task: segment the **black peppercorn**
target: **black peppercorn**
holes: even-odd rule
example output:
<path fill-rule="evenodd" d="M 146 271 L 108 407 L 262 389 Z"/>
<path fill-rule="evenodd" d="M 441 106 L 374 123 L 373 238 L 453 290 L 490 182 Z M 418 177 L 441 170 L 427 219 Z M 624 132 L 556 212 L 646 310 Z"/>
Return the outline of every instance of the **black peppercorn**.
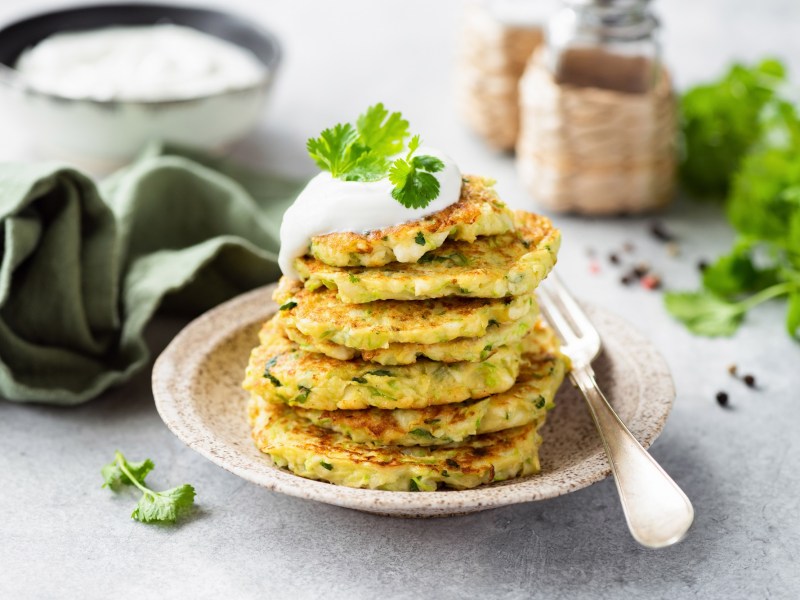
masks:
<path fill-rule="evenodd" d="M 658 221 L 656 221 L 651 224 L 650 229 L 651 234 L 657 239 L 663 242 L 670 242 L 675 240 L 674 235 L 669 231 L 667 229 L 664 224 Z"/>
<path fill-rule="evenodd" d="M 755 383 L 756 383 L 754 375 L 748 374 L 743 377 L 743 381 L 748 387 L 753 388 L 755 387 Z"/>
<path fill-rule="evenodd" d="M 723 391 L 721 391 L 716 394 L 716 400 L 719 405 L 724 407 L 728 405 L 728 402 L 729 398 L 727 393 Z"/>

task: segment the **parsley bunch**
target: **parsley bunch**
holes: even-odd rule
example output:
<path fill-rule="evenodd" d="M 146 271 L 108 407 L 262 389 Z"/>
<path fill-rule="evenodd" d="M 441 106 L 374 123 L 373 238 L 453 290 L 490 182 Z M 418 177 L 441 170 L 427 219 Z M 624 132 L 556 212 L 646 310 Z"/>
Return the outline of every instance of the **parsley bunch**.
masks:
<path fill-rule="evenodd" d="M 329 171 L 333 177 L 348 181 L 372 182 L 388 178 L 394 186 L 392 193 L 393 198 L 408 208 L 424 208 L 439 195 L 440 183 L 433 174 L 442 170 L 445 164 L 439 159 L 430 155 L 412 156 L 421 143 L 418 134 L 410 140 L 405 156 L 398 157 L 406 148 L 405 141 L 409 135 L 409 124 L 399 112 L 389 113 L 381 102 L 370 107 L 358 117 L 356 124 L 345 123 L 326 129 L 316 138 L 310 138 L 307 142 L 307 149 L 310 156 L 322 170 Z"/>
<path fill-rule="evenodd" d="M 785 80 L 785 68 L 778 60 L 767 59 L 752 67 L 736 64 L 718 81 L 693 87 L 681 96 L 680 103 L 683 154 L 679 170 L 681 182 L 684 188 L 697 195 L 724 198 L 729 190 L 731 177 L 750 148 L 762 135 L 764 127 L 761 121 L 762 108 L 775 98 L 777 89 Z"/>
<path fill-rule="evenodd" d="M 733 249 L 704 271 L 702 291 L 670 293 L 665 296 L 666 309 L 696 334 L 713 336 L 734 334 L 749 310 L 771 299 L 782 297 L 788 298 L 786 328 L 790 336 L 800 340 L 800 119 L 796 105 L 774 93 L 765 101 L 763 90 L 753 89 L 753 97 L 745 95 L 739 99 L 740 104 L 754 103 L 745 110 L 757 110 L 758 127 L 753 130 L 751 143 L 738 158 L 734 169 L 726 174 L 724 185 L 729 188 L 726 210 L 729 220 L 739 235 Z M 762 72 L 766 64 L 773 73 L 783 73 L 782 66 L 766 60 L 757 69 Z M 727 94 L 722 94 L 721 115 L 731 108 Z M 712 149 L 708 149 L 710 166 L 721 164 Z M 715 99 L 709 95 L 709 111 L 713 112 Z M 729 77 L 741 67 L 734 67 Z M 714 89 L 704 85 L 703 90 Z"/>
<path fill-rule="evenodd" d="M 134 486 L 143 493 L 130 517 L 140 522 L 151 523 L 157 522 L 165 523 L 174 523 L 180 514 L 193 505 L 195 494 L 194 488 L 190 485 L 186 484 L 161 492 L 156 492 L 145 485 L 145 477 L 154 467 L 154 463 L 149 459 L 139 462 L 130 462 L 117 450 L 113 461 L 103 467 L 101 471 L 104 481 L 103 486 L 118 491 L 125 486 Z"/>

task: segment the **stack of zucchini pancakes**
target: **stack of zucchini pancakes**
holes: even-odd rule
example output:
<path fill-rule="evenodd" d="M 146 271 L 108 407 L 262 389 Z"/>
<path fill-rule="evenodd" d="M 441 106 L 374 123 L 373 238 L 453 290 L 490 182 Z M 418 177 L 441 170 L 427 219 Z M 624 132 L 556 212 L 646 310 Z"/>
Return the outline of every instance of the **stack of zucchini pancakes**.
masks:
<path fill-rule="evenodd" d="M 252 351 L 243 386 L 252 394 L 248 410 L 256 445 L 279 465 L 301 476 L 357 488 L 426 492 L 444 487 L 463 489 L 536 473 L 539 469 L 538 450 L 542 442 L 539 432 L 568 366 L 552 331 L 540 320 L 533 291 L 555 264 L 561 236 L 546 217 L 508 209 L 495 193 L 491 181 L 472 176 L 463 179 L 460 201 L 428 217 L 369 233 L 333 233 L 312 238 L 308 253 L 294 262 L 301 280 L 283 277 L 273 297 L 281 308 L 259 331 L 260 345 Z"/>

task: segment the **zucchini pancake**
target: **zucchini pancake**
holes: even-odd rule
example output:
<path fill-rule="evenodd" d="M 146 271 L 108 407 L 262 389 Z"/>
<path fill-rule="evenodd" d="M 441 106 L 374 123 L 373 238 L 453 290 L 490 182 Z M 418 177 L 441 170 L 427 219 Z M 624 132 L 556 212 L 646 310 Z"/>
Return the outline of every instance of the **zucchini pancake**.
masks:
<path fill-rule="evenodd" d="M 280 264 L 284 274 L 273 296 L 279 310 L 260 328 L 258 344 L 251 353 L 243 385 L 250 394 L 248 413 L 254 444 L 278 466 L 303 477 L 356 488 L 423 492 L 446 488 L 466 489 L 539 472 L 540 431 L 569 366 L 551 329 L 540 319 L 534 291 L 555 265 L 561 234 L 546 217 L 509 209 L 496 193 L 491 180 L 462 174 L 451 158 L 437 150 L 421 147 L 419 136 L 409 136 L 408 122 L 379 104 L 369 108 L 355 123 L 340 124 L 307 141 L 310 156 L 322 169 L 285 213 L 281 229 Z"/>
<path fill-rule="evenodd" d="M 439 247 L 426 253 L 415 263 L 393 263 L 374 268 L 330 266 L 312 257 L 305 256 L 297 259 L 294 266 L 307 288 L 312 290 L 322 287 L 336 289 L 338 298 L 344 303 L 365 303 L 377 300 L 413 300 L 451 296 L 482 298 L 498 298 L 531 294 L 555 264 L 560 242 L 560 234 L 546 217 L 519 211 L 515 213 L 515 231 L 499 235 L 482 237 L 473 242 L 459 241 L 447 241 Z M 421 231 L 419 237 L 421 244 L 427 244 Z"/>
<path fill-rule="evenodd" d="M 463 180 L 459 201 L 441 211 L 422 218 L 386 228 L 378 229 L 364 233 L 348 232 L 338 232 L 312 237 L 309 250 L 309 255 L 330 266 L 362 266 L 371 267 L 387 265 L 393 262 L 410 263 L 417 262 L 427 251 L 439 247 L 448 239 L 472 242 L 479 236 L 497 235 L 514 230 L 514 215 L 498 197 L 490 181 L 479 177 L 468 177 Z"/>

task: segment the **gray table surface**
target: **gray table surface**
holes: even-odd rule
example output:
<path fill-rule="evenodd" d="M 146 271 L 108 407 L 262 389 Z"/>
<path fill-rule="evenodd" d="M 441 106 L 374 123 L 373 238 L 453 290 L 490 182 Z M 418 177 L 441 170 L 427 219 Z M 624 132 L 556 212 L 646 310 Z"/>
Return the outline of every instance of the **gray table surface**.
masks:
<path fill-rule="evenodd" d="M 163 425 L 154 408 L 147 374 L 93 402 L 71 410 L 0 402 L 0 598 L 212 597 L 239 598 L 622 598 L 796 598 L 800 593 L 800 551 L 798 450 L 800 347 L 785 336 L 780 304 L 758 309 L 734 339 L 707 340 L 692 337 L 665 314 L 659 293 L 622 287 L 605 256 L 628 240 L 636 246 L 635 258 L 650 261 L 670 288 L 693 287 L 697 281 L 695 262 L 725 250 L 733 236 L 716 208 L 680 201 L 663 218 L 679 238 L 681 255 L 673 258 L 648 234 L 649 219 L 591 220 L 559 216 L 565 240 L 558 269 L 577 295 L 626 317 L 652 339 L 671 365 L 678 392 L 675 408 L 652 453 L 695 502 L 696 522 L 685 541 L 671 548 L 650 552 L 637 546 L 627 532 L 612 480 L 565 497 L 446 520 L 393 520 L 286 497 L 266 491 L 220 469 L 182 445 Z M 258 132 L 236 150 L 245 160 L 298 175 L 311 173 L 302 142 L 309 135 L 379 99 L 404 111 L 429 144 L 446 148 L 467 171 L 492 175 L 506 200 L 521 207 L 529 204 L 508 157 L 491 153 L 464 130 L 452 112 L 452 64 L 458 2 L 224 2 L 279 32 L 287 54 L 271 108 Z M 794 2 L 681 2 L 662 3 L 666 54 L 681 86 L 716 73 L 733 57 L 752 59 L 770 51 L 787 58 L 798 80 L 800 40 L 796 30 L 800 9 Z M 165 486 L 189 481 L 197 487 L 199 510 L 178 528 L 146 527 L 127 518 L 135 499 L 100 489 L 99 469 L 120 447 L 132 458 L 151 456 L 158 465 L 151 482 Z M 0 159 L 25 155 L 25 133 L 0 113 Z M 148 332 L 154 352 L 162 348 L 183 323 L 162 318 Z M 41 6 L 63 4 L 6 0 L 0 9 L 3 22 Z M 731 379 L 725 368 L 732 362 L 756 375 L 760 386 L 756 392 Z M 732 409 L 723 411 L 713 399 L 720 388 L 730 392 Z M 601 272 L 589 274 L 587 247 L 600 255 Z"/>

